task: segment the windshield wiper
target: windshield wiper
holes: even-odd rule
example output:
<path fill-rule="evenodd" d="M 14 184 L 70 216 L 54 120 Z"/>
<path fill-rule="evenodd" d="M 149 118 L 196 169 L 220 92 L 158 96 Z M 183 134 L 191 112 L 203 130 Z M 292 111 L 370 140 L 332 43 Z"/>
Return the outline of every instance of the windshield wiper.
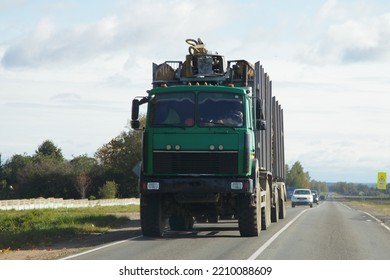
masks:
<path fill-rule="evenodd" d="M 204 122 L 207 123 L 212 124 L 218 126 L 226 126 L 224 123 L 216 121 L 211 120 L 208 122 Z"/>

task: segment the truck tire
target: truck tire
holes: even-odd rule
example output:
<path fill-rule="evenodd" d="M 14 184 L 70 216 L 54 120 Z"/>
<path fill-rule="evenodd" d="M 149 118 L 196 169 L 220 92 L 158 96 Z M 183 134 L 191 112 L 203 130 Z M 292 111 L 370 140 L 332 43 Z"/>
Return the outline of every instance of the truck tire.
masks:
<path fill-rule="evenodd" d="M 284 219 L 286 216 L 286 201 L 282 198 L 280 198 L 279 207 L 279 219 Z"/>
<path fill-rule="evenodd" d="M 271 222 L 275 223 L 278 222 L 279 218 L 279 193 L 277 188 L 276 187 L 274 191 L 275 193 L 275 197 L 274 199 L 275 203 L 274 207 L 271 208 Z"/>
<path fill-rule="evenodd" d="M 261 192 L 260 185 L 260 181 L 259 164 L 257 159 L 254 159 L 252 167 L 252 175 L 253 185 L 255 192 L 255 196 L 248 194 L 241 194 L 238 198 L 238 215 L 237 215 L 239 227 L 240 235 L 246 237 L 259 236 L 261 229 L 261 200 L 260 196 Z"/>
<path fill-rule="evenodd" d="M 282 183 L 280 193 L 281 194 L 279 198 L 279 219 L 284 219 L 286 216 L 287 215 L 287 211 L 286 207 L 287 207 L 285 187 L 284 183 Z"/>
<path fill-rule="evenodd" d="M 261 219 L 260 210 L 257 210 L 258 204 L 254 205 L 252 199 L 253 199 L 251 195 L 243 195 L 245 194 L 239 196 L 238 201 L 238 222 L 240 234 L 243 237 L 248 237 L 259 236 L 261 229 Z"/>
<path fill-rule="evenodd" d="M 271 224 L 271 199 L 270 186 L 267 179 L 266 184 L 266 206 L 262 208 L 261 222 L 261 226 L 262 230 L 267 230 L 268 228 Z"/>
<path fill-rule="evenodd" d="M 155 195 L 141 195 L 141 202 L 140 200 L 141 205 L 140 210 L 141 222 L 141 226 L 142 234 L 147 237 L 162 237 L 164 232 L 165 226 L 165 219 L 163 215 L 162 206 L 162 200 L 160 195 L 153 194 Z"/>

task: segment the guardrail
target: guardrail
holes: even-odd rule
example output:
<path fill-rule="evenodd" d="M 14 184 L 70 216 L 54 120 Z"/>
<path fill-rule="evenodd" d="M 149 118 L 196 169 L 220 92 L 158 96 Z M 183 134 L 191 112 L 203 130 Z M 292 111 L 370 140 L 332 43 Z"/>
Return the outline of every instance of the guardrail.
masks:
<path fill-rule="evenodd" d="M 35 199 L 7 200 L 0 200 L 0 210 L 21 210 L 40 209 L 71 208 L 87 207 L 106 206 L 117 206 L 134 204 L 139 205 L 139 199 L 135 198 L 115 199 L 101 199 L 97 200 L 77 199 L 47 198 L 37 198 Z"/>

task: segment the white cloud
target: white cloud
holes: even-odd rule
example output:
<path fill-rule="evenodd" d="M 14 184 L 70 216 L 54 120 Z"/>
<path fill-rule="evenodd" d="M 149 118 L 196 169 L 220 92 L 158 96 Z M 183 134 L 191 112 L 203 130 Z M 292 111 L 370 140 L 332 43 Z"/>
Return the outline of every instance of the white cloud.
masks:
<path fill-rule="evenodd" d="M 12 8 L 17 8 L 22 5 L 27 1 L 25 0 L 3 0 L 1 1 L 0 2 L 0 11 L 5 11 Z"/>
<path fill-rule="evenodd" d="M 305 53 L 299 55 L 298 59 L 304 60 L 309 63 L 323 64 L 334 63 L 338 64 L 343 63 L 352 63 L 362 61 L 381 61 L 390 57 L 390 12 L 376 16 L 357 17 L 340 22 L 331 24 L 327 28 L 325 34 L 321 34 L 316 38 L 316 42 L 311 46 L 307 48 Z"/>
<path fill-rule="evenodd" d="M 318 15 L 319 19 L 322 20 L 326 20 L 331 17 L 339 16 L 340 12 L 337 8 L 337 0 L 327 0 L 322 6 L 319 10 Z"/>
<path fill-rule="evenodd" d="M 123 47 L 123 45 L 117 45 L 115 18 L 106 18 L 95 24 L 87 26 L 77 26 L 70 30 L 58 29 L 52 21 L 46 18 L 41 20 L 32 32 L 7 48 L 3 55 L 2 62 L 3 66 L 7 68 L 22 67 L 34 67 L 66 65 L 76 64 L 87 61 L 108 51 L 114 51 Z"/>
<path fill-rule="evenodd" d="M 47 18 L 43 18 L 32 31 L 13 43 L 6 49 L 2 59 L 3 66 L 7 68 L 18 67 L 27 67 L 58 66 L 58 64 L 68 64 L 88 61 L 92 58 L 106 54 L 114 55 L 115 52 L 128 53 L 131 59 L 148 54 L 152 57 L 158 54 L 173 53 L 171 47 L 161 43 L 167 41 L 173 42 L 172 45 L 177 44 L 177 38 L 184 38 L 194 32 L 199 33 L 210 32 L 221 26 L 228 21 L 231 9 L 224 5 L 217 11 L 207 8 L 208 2 L 204 0 L 195 2 L 189 1 L 174 1 L 162 2 L 148 1 L 125 3 L 121 12 L 116 15 L 104 17 L 99 22 L 72 26 L 66 29 L 57 27 L 54 20 Z"/>

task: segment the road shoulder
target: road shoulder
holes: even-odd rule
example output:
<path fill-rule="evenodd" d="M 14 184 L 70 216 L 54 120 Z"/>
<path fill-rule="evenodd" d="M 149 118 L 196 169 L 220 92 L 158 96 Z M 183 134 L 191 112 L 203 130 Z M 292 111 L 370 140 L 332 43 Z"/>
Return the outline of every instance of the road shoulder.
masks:
<path fill-rule="evenodd" d="M 130 213 L 128 222 L 119 228 L 112 229 L 105 233 L 99 234 L 89 235 L 80 239 L 74 239 L 65 241 L 50 245 L 40 246 L 26 250 L 4 250 L 0 252 L 0 260 L 50 260 L 62 258 L 85 251 L 97 246 L 126 239 L 140 235 L 140 226 L 139 213 Z"/>

